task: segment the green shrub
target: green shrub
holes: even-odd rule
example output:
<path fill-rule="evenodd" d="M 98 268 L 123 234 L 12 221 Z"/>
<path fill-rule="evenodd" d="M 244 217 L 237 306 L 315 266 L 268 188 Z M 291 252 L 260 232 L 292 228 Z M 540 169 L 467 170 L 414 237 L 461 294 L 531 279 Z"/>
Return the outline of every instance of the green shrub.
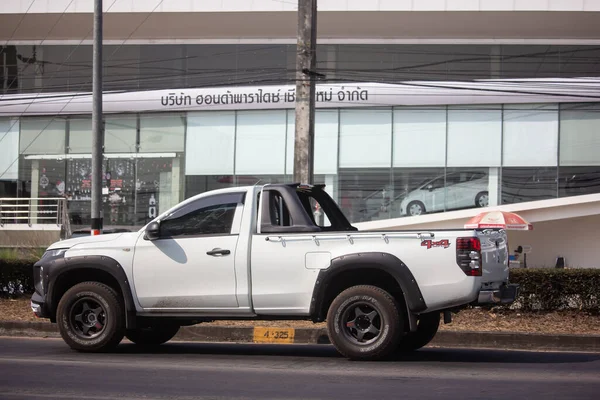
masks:
<path fill-rule="evenodd" d="M 515 303 L 509 307 L 526 311 L 547 311 L 570 310 L 579 310 L 596 313 L 600 312 L 600 269 L 581 269 L 529 268 L 527 269 L 512 269 L 510 273 L 510 282 L 520 284 L 520 293 Z"/>
<path fill-rule="evenodd" d="M 0 297 L 17 297 L 26 294 L 30 294 L 34 292 L 33 271 L 33 265 L 36 261 L 25 259 L 0 259 Z"/>
<path fill-rule="evenodd" d="M 18 249 L 14 248 L 0 248 L 0 261 L 13 261 L 21 259 Z"/>

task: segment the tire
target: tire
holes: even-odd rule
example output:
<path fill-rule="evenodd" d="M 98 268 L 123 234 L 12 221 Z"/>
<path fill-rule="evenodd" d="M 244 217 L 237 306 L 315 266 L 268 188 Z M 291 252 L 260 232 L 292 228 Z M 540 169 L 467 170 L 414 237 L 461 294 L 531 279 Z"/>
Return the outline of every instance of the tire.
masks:
<path fill-rule="evenodd" d="M 180 329 L 180 325 L 166 324 L 162 324 L 149 327 L 126 331 L 126 337 L 131 341 L 137 345 L 145 347 L 155 347 L 167 342 L 175 336 Z"/>
<path fill-rule="evenodd" d="M 408 204 L 406 212 L 407 217 L 408 216 L 416 216 L 424 214 L 426 211 L 425 207 L 423 203 L 419 201 L 413 201 Z"/>
<path fill-rule="evenodd" d="M 438 330 L 440 322 L 440 312 L 433 312 L 419 316 L 417 331 L 408 333 L 402 338 L 397 350 L 400 352 L 408 352 L 417 350 L 423 347 L 433 340 Z"/>
<path fill-rule="evenodd" d="M 83 282 L 72 287 L 61 297 L 57 310 L 57 320 L 60 333 L 63 339 L 72 349 L 83 352 L 105 352 L 114 349 L 123 338 L 125 329 L 125 319 L 124 308 L 118 295 L 113 289 L 106 285 L 98 282 Z"/>
<path fill-rule="evenodd" d="M 487 191 L 482 192 L 478 193 L 475 199 L 475 206 L 478 207 L 487 207 L 489 204 L 489 195 Z"/>
<path fill-rule="evenodd" d="M 379 360 L 391 355 L 397 347 L 400 339 L 402 323 L 402 318 L 397 303 L 389 293 L 375 286 L 360 285 L 352 287 L 345 290 L 336 297 L 329 308 L 327 318 L 328 332 L 331 342 L 341 355 L 354 360 Z"/>

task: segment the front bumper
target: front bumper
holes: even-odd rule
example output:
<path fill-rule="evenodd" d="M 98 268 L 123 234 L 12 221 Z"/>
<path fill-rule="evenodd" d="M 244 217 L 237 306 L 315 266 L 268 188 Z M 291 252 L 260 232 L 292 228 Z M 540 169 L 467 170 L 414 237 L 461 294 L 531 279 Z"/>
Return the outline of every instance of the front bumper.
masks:
<path fill-rule="evenodd" d="M 50 313 L 48 312 L 44 298 L 38 293 L 35 291 L 31 298 L 30 302 L 30 306 L 35 316 L 39 318 L 50 318 Z"/>
<path fill-rule="evenodd" d="M 484 290 L 480 291 L 476 304 L 508 304 L 513 303 L 516 299 L 518 295 L 519 291 L 519 285 L 515 284 L 507 284 L 509 285 L 504 285 L 497 289 L 489 290 Z"/>

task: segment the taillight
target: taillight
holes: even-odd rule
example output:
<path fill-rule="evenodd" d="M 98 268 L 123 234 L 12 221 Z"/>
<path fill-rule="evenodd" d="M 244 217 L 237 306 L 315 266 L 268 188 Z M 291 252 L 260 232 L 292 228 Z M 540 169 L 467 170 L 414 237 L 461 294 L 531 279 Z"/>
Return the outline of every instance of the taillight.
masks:
<path fill-rule="evenodd" d="M 458 238 L 456 244 L 456 251 L 457 263 L 459 266 L 467 276 L 482 276 L 481 244 L 479 238 L 473 237 L 467 237 L 465 238 Z"/>

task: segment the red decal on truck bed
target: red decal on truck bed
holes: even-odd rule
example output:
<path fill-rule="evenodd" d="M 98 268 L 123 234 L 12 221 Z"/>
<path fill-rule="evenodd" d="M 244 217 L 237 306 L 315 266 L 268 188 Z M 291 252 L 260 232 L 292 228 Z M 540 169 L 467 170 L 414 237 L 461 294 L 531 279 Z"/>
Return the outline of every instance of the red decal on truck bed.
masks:
<path fill-rule="evenodd" d="M 434 247 L 440 247 L 447 248 L 451 245 L 450 244 L 449 240 L 446 239 L 437 241 L 428 240 L 424 240 L 421 242 L 421 246 L 428 248 L 426 249 L 430 249 Z"/>

